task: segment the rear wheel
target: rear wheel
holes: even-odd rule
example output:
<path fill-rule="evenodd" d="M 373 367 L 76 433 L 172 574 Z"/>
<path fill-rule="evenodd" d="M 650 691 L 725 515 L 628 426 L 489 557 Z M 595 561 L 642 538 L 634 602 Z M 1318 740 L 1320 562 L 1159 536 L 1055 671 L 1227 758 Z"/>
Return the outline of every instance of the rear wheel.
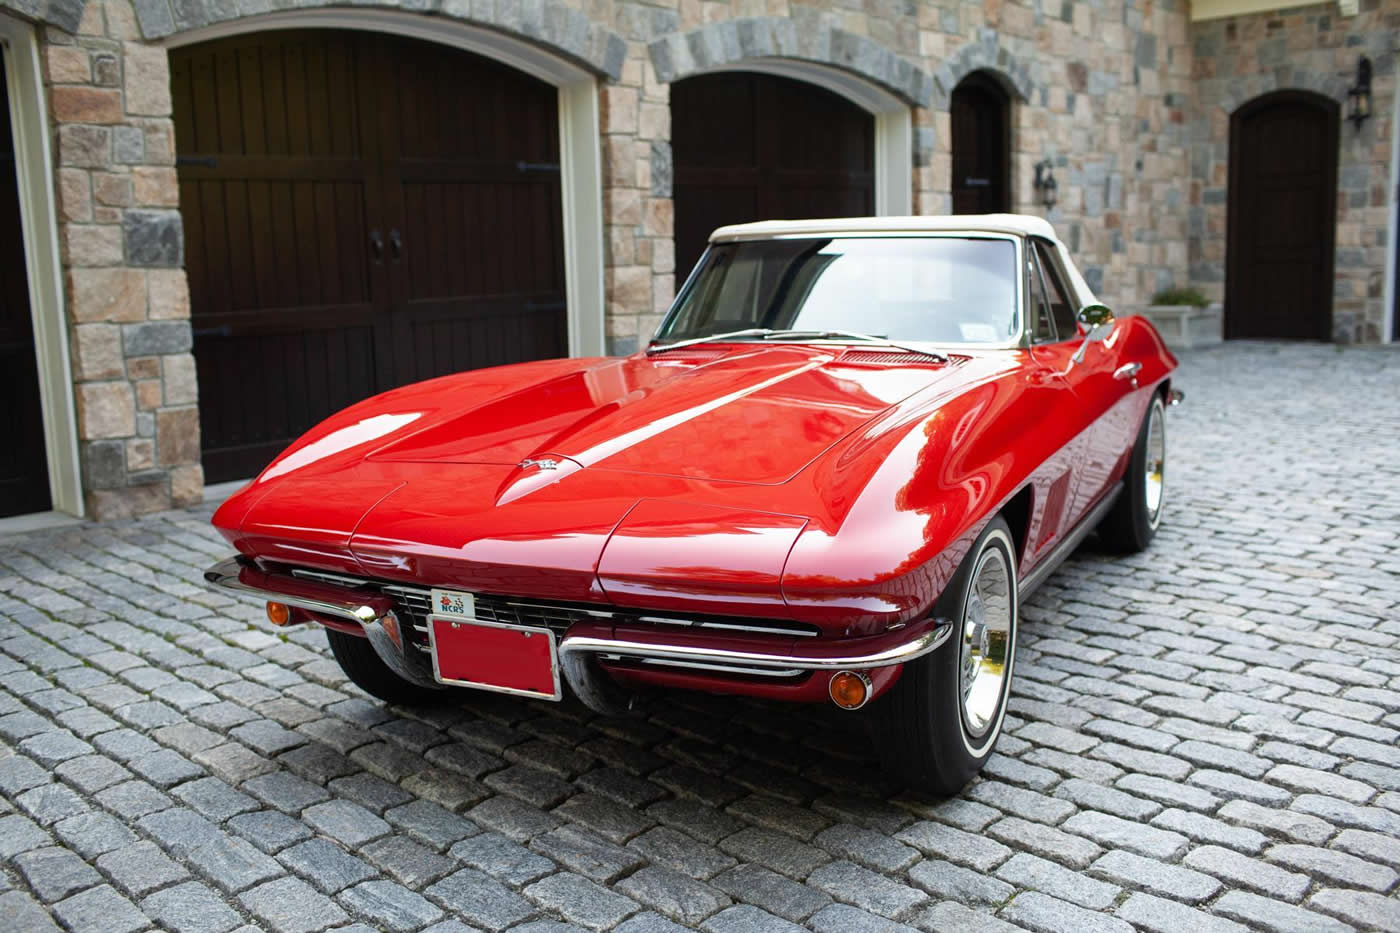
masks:
<path fill-rule="evenodd" d="M 1151 542 L 1160 523 L 1165 503 L 1166 483 L 1166 443 L 1165 412 L 1162 395 L 1154 395 L 1139 430 L 1126 475 L 1124 488 L 1114 505 L 1098 526 L 1099 538 L 1107 549 L 1120 553 L 1134 553 L 1144 550 Z"/>
<path fill-rule="evenodd" d="M 418 686 L 398 676 L 377 655 L 369 639 L 327 628 L 328 643 L 336 660 L 351 681 L 371 695 L 392 704 L 413 706 L 441 702 L 445 691 Z"/>
<path fill-rule="evenodd" d="M 895 687 L 872 709 L 872 734 L 886 770 L 913 788 L 944 796 L 958 792 L 981 768 L 993 751 L 1002 726 L 1013 672 L 1019 609 L 1015 545 L 1007 523 L 999 515 L 988 524 L 940 599 L 935 613 L 954 622 L 953 635 L 937 650 L 905 666 Z"/>

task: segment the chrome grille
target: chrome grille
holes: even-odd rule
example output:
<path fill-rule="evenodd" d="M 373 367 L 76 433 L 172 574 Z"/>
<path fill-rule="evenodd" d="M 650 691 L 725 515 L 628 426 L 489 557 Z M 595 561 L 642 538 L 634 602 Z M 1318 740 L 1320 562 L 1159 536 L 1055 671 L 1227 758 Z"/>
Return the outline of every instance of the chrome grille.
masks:
<path fill-rule="evenodd" d="M 488 594 L 474 594 L 476 617 L 485 621 L 549 629 L 561 637 L 571 625 L 581 621 L 604 621 L 617 623 L 705 629 L 728 634 L 780 635 L 792 637 L 818 637 L 821 631 L 814 625 L 789 621 L 716 616 L 660 615 L 653 612 L 586 606 Z M 407 630 L 411 641 L 423 652 L 429 651 L 427 618 L 431 611 L 431 591 L 428 587 L 405 585 L 295 567 L 290 572 L 297 577 L 354 589 L 363 589 L 393 597 L 400 620 L 408 623 Z"/>

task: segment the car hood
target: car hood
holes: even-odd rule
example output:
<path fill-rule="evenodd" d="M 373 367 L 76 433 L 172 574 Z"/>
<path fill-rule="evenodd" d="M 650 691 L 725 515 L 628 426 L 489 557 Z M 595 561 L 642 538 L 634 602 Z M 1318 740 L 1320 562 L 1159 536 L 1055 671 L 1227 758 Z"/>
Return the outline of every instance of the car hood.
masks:
<path fill-rule="evenodd" d="M 370 461 L 514 465 L 530 459 L 566 460 L 583 467 L 727 482 L 771 485 L 785 482 L 846 435 L 893 405 L 945 375 L 949 366 L 933 363 L 896 368 L 868 362 L 880 356 L 869 351 L 787 346 L 756 346 L 736 349 L 696 348 L 580 366 L 576 371 L 546 377 L 506 394 L 473 403 L 446 406 L 367 454 Z"/>
<path fill-rule="evenodd" d="M 884 349 L 787 346 L 729 346 L 607 360 L 557 360 L 465 373 L 398 389 L 357 404 L 310 431 L 214 515 L 214 523 L 242 553 L 284 563 L 394 580 L 433 580 L 435 585 L 540 598 L 608 601 L 659 608 L 704 602 L 715 612 L 770 616 L 789 612 L 777 590 L 785 559 L 805 529 L 833 529 L 895 440 L 911 425 L 910 412 L 936 404 L 987 367 L 966 356 L 947 363 Z"/>

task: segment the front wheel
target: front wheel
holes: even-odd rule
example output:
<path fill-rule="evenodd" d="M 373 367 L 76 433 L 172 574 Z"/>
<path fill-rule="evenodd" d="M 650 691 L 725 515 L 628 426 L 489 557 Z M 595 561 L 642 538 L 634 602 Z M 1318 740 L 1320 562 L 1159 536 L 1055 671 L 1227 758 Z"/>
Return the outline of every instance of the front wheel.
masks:
<path fill-rule="evenodd" d="M 1106 548 L 1117 553 L 1138 553 L 1150 544 L 1160 524 L 1165 503 L 1166 487 L 1166 440 L 1165 411 L 1162 396 L 1158 394 L 1153 397 L 1140 428 L 1129 463 L 1123 489 L 1113 506 L 1098 527 L 1099 537 Z"/>
<path fill-rule="evenodd" d="M 391 704 L 410 706 L 425 705 L 442 702 L 445 691 L 420 686 L 402 678 L 391 670 L 378 656 L 368 638 L 362 637 L 326 628 L 328 643 L 334 657 L 350 680 L 369 694 Z"/>
<path fill-rule="evenodd" d="M 953 635 L 934 652 L 905 665 L 897 684 L 872 709 L 871 731 L 886 771 L 915 789 L 939 795 L 956 794 L 981 768 L 993 751 L 1002 726 L 1013 673 L 1019 609 L 1015 545 L 1007 523 L 998 515 L 984 529 L 937 604 L 935 613 L 954 622 Z"/>

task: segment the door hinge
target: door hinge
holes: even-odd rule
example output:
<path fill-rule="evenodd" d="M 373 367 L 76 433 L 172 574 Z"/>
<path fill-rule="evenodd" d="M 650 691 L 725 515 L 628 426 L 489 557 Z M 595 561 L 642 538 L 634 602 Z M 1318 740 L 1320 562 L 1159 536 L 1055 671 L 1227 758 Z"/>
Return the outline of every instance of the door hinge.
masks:
<path fill-rule="evenodd" d="M 518 171 L 522 173 L 533 172 L 560 172 L 560 163 L 517 161 L 516 166 Z"/>
<path fill-rule="evenodd" d="M 177 167 L 185 166 L 215 168 L 217 165 L 217 159 L 212 156 L 177 156 L 175 163 Z"/>

